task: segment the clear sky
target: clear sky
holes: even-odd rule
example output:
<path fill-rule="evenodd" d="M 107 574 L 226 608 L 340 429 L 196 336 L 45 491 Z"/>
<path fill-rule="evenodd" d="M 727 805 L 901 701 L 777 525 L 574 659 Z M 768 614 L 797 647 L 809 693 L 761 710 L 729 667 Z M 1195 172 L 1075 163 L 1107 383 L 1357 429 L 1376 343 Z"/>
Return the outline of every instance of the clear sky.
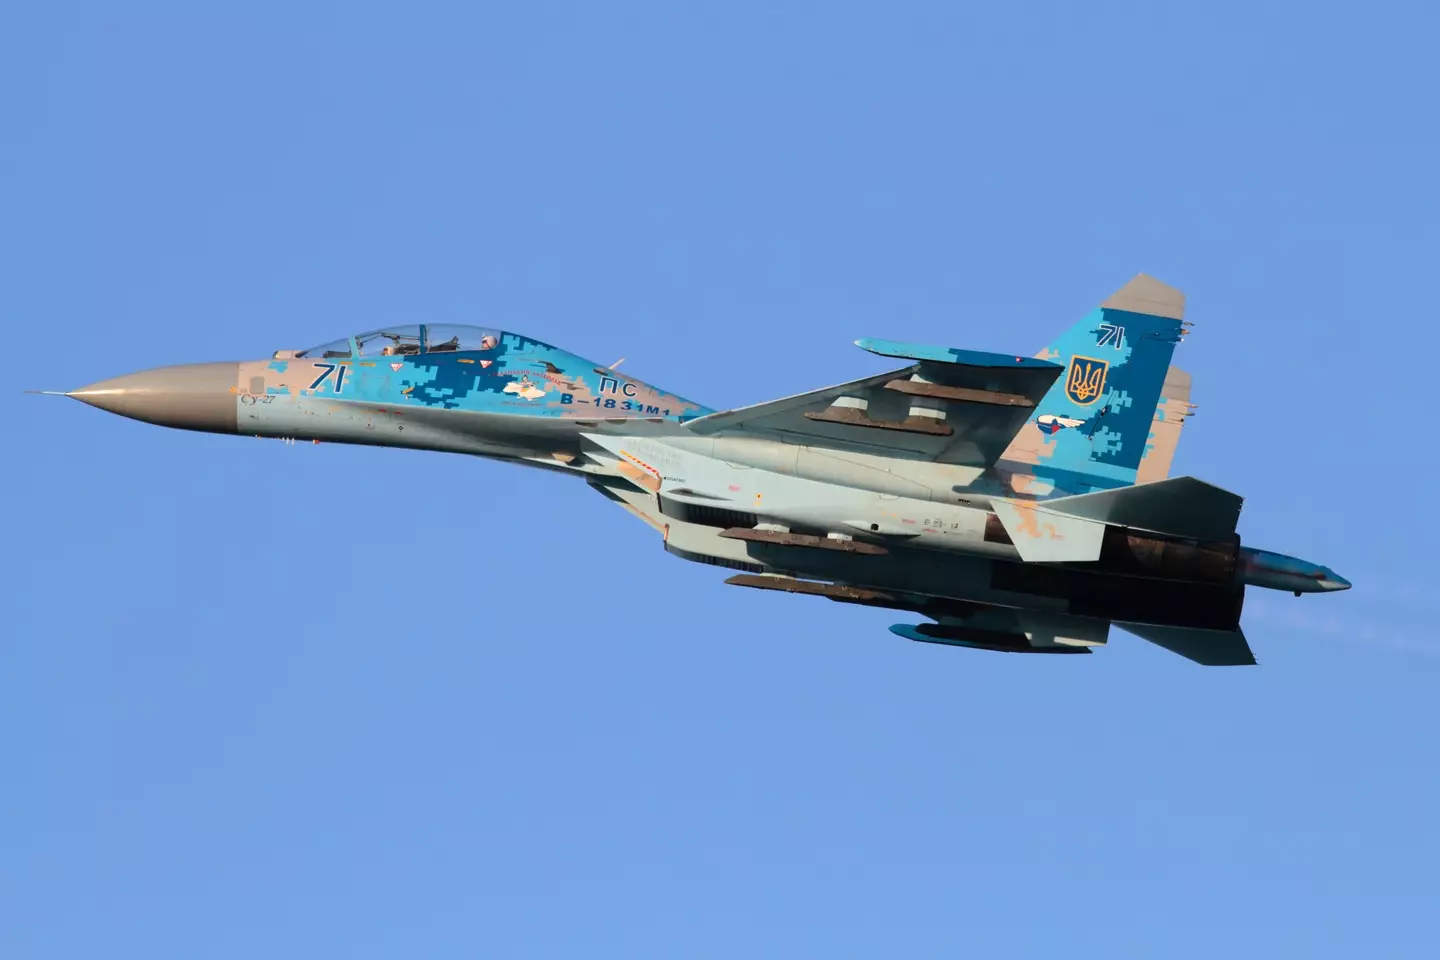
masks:
<path fill-rule="evenodd" d="M 11 3 L 0 18 L 0 318 L 12 349 L 5 396 L 6 573 L 0 675 L 0 957 L 10 958 L 814 957 L 1434 957 L 1440 902 L 1435 410 L 1439 14 L 1430 3 L 1247 3 Z M 913 644 L 885 631 L 897 614 L 727 588 L 723 572 L 669 558 L 650 529 L 570 479 L 454 456 L 182 434 L 20 390 L 65 389 L 160 364 L 267 356 L 391 322 L 461 322 L 521 330 L 718 408 L 757 402 L 886 369 L 850 342 L 864 335 L 1029 354 L 1140 270 L 1186 290 L 1196 333 L 1178 351 L 1199 402 L 1175 468 L 1244 494 L 1246 542 L 1328 563 L 1357 586 L 1336 597 L 1252 593 L 1245 618 L 1261 667 L 1206 670 L 1124 634 L 1092 658 L 1014 657 Z"/>

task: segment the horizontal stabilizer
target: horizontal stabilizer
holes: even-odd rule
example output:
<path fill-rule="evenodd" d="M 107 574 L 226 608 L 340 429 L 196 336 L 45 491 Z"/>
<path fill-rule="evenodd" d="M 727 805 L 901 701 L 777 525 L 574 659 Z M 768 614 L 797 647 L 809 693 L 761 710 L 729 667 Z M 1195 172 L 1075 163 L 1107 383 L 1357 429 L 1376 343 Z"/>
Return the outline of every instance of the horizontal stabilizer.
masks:
<path fill-rule="evenodd" d="M 1113 525 L 1202 540 L 1224 540 L 1234 535 L 1244 498 L 1192 477 L 1179 477 L 1150 483 L 1043 501 L 1043 510 Z"/>
<path fill-rule="evenodd" d="M 1242 630 L 1221 631 L 1126 623 L 1116 623 L 1123 629 L 1197 663 L 1210 666 L 1255 665 L 1256 661 Z"/>
<path fill-rule="evenodd" d="M 1106 524 L 1085 518 L 1050 512 L 1049 503 L 1037 504 L 1031 502 L 994 500 L 991 506 L 1024 562 L 1091 562 L 1099 559 Z"/>

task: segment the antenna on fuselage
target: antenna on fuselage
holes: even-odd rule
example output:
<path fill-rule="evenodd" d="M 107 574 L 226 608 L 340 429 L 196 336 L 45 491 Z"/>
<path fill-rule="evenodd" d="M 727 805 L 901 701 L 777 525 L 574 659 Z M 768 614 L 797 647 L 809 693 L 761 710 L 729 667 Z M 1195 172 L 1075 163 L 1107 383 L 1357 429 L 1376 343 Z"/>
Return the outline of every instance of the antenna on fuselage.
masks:
<path fill-rule="evenodd" d="M 607 369 L 614 370 L 622 364 L 626 358 L 623 357 L 611 364 Z"/>

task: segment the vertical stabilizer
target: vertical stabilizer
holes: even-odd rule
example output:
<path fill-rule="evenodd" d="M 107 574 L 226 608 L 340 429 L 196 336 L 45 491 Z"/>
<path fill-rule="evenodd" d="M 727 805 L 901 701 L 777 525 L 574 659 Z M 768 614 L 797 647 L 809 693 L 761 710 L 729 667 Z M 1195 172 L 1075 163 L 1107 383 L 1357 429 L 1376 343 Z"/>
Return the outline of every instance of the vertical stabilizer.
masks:
<path fill-rule="evenodd" d="M 1001 459 L 1033 465 L 1035 474 L 1051 472 L 1074 479 L 1062 487 L 1074 492 L 1077 487 L 1111 488 L 1136 483 L 1147 451 L 1175 346 L 1183 336 L 1184 295 L 1180 291 L 1141 273 L 1036 356 L 1062 364 L 1066 368 L 1010 445 Z M 1163 458 L 1156 452 L 1156 469 Z"/>
<path fill-rule="evenodd" d="M 1195 405 L 1190 402 L 1191 376 L 1173 365 L 1167 374 L 1151 426 L 1151 433 L 1137 473 L 1136 483 L 1143 484 L 1165 479 L 1170 476 L 1174 459 L 1185 423 L 1193 414 Z"/>

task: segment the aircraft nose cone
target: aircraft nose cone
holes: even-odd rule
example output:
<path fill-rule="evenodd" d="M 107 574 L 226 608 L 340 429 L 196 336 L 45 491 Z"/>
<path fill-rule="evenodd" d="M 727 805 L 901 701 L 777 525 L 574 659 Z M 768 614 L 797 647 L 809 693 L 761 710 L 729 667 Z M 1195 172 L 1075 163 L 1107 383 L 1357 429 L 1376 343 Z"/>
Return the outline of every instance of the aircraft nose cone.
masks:
<path fill-rule="evenodd" d="M 1320 582 L 1325 591 L 1339 591 L 1351 589 L 1352 585 L 1351 582 L 1337 574 L 1328 567 L 1323 570 L 1323 576 Z"/>
<path fill-rule="evenodd" d="M 234 362 L 183 365 L 157 368 L 101 381 L 68 393 L 70 397 L 115 414 L 155 424 L 183 429 L 222 433 L 237 433 L 237 395 L 239 364 Z"/>

